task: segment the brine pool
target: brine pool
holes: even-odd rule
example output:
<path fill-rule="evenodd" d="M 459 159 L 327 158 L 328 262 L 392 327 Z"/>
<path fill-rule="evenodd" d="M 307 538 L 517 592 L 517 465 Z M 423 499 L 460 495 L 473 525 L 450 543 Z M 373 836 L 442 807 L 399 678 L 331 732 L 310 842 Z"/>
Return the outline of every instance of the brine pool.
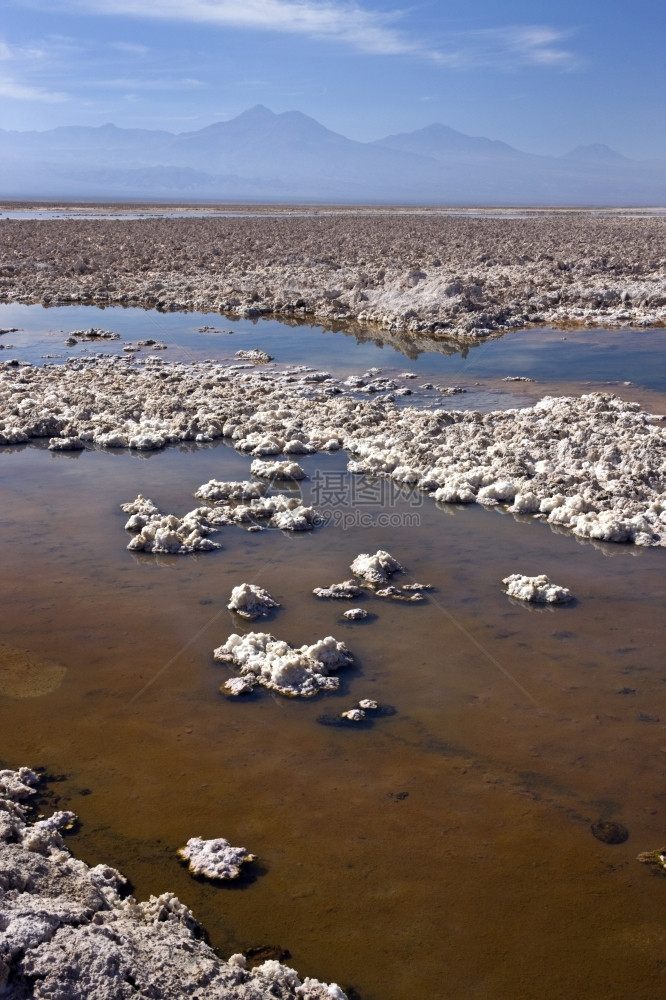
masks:
<path fill-rule="evenodd" d="M 299 457 L 310 478 L 300 486 L 305 499 L 332 510 L 330 523 L 303 535 L 223 528 L 220 550 L 187 557 L 129 553 L 120 504 L 142 493 L 178 515 L 197 505 L 191 494 L 208 479 L 248 479 L 250 460 L 221 443 L 145 453 L 54 453 L 37 446 L 0 449 L 1 544 L 0 755 L 4 766 L 44 766 L 54 777 L 51 802 L 78 813 L 81 827 L 67 839 L 72 851 L 90 864 L 109 863 L 129 877 L 138 898 L 171 889 L 191 908 L 222 955 L 269 947 L 301 973 L 354 988 L 362 1000 L 548 998 L 657 1000 L 666 990 L 666 881 L 635 861 L 637 853 L 666 844 L 664 551 L 588 542 L 497 508 L 443 506 L 386 482 L 351 478 L 343 454 Z M 149 336 L 168 344 L 163 361 L 215 357 L 236 363 L 235 350 L 259 347 L 274 355 L 277 369 L 303 363 L 344 376 L 380 366 L 388 376 L 414 371 L 420 378 L 404 384 L 462 385 L 468 393 L 452 397 L 417 388 L 407 401 L 467 408 L 525 405 L 548 392 L 616 391 L 658 413 L 665 408 L 664 331 L 523 331 L 446 354 L 412 344 L 402 353 L 378 334 L 197 315 L 72 307 L 1 306 L 0 343 L 13 343 L 0 357 L 55 364 L 78 352 L 116 350 Z M 331 634 L 348 645 L 356 662 L 341 674 L 341 691 L 307 700 L 288 700 L 265 691 L 234 701 L 218 691 L 231 672 L 211 655 L 231 632 L 265 630 L 298 646 Z M 407 569 L 400 582 L 423 581 L 434 586 L 422 605 L 363 598 L 367 621 L 345 622 L 346 602 L 316 600 L 311 589 L 346 579 L 355 555 L 387 548 Z M 174 852 L 192 835 L 228 838 L 259 857 L 239 882 L 221 886 L 191 877 Z M 547 574 L 576 595 L 572 605 L 535 609 L 505 597 L 500 580 L 510 573 Z M 265 586 L 281 605 L 266 621 L 243 622 L 225 608 L 232 587 L 243 581 Z M 393 709 L 366 726 L 338 728 L 321 722 L 367 697 Z M 93 326 L 121 333 L 120 341 L 65 347 L 68 333 Z M 601 819 L 626 826 L 629 839 L 613 846 L 596 840 L 589 827 Z M 536 382 L 504 383 L 502 378 L 521 375 Z"/>

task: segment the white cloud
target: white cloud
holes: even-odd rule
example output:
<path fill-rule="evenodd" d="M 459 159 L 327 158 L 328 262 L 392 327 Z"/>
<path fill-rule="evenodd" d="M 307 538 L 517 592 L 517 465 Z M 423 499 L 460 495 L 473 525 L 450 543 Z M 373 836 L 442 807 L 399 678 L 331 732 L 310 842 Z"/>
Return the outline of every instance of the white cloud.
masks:
<path fill-rule="evenodd" d="M 5 76 L 0 78 L 0 96 L 11 99 L 33 101 L 51 103 L 57 103 L 65 101 L 69 98 L 63 93 L 45 90 L 45 89 L 24 84 L 14 79 Z"/>
<path fill-rule="evenodd" d="M 444 45 L 439 60 L 452 68 L 465 69 L 484 66 L 512 69 L 528 66 L 539 66 L 570 70 L 580 65 L 581 61 L 571 49 L 563 47 L 562 43 L 574 33 L 570 30 L 555 29 L 544 25 L 517 25 L 500 28 L 482 29 L 459 33 L 449 37 L 450 48 Z"/>
<path fill-rule="evenodd" d="M 366 9 L 351 0 L 57 0 L 55 5 L 71 10 L 86 11 L 97 15 L 104 14 L 195 23 L 305 35 L 315 38 L 346 43 L 363 52 L 388 55 L 398 54 L 435 55 L 419 42 L 412 39 L 393 25 L 403 16 L 401 12 L 387 13 Z"/>
<path fill-rule="evenodd" d="M 143 56 L 148 54 L 150 50 L 147 46 L 141 44 L 129 42 L 118 41 L 111 43 L 111 48 L 129 55 Z"/>

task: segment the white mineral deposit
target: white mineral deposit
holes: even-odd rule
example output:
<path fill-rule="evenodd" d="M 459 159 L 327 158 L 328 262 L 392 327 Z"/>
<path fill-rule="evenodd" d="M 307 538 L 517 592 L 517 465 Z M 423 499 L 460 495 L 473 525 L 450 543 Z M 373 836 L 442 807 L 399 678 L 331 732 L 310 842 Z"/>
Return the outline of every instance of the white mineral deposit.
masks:
<path fill-rule="evenodd" d="M 340 583 L 335 583 L 325 588 L 320 587 L 314 588 L 313 592 L 317 597 L 327 599 L 338 599 L 351 600 L 361 595 L 363 591 L 362 587 L 357 584 L 355 580 L 351 579 Z"/>
<path fill-rule="evenodd" d="M 321 690 L 336 690 L 339 686 L 339 679 L 329 674 L 351 663 L 353 658 L 345 645 L 329 636 L 313 644 L 295 648 L 267 633 L 251 632 L 244 636 L 231 634 L 225 644 L 214 650 L 214 657 L 217 661 L 232 663 L 252 685 L 259 685 L 289 696 L 311 697 Z"/>
<path fill-rule="evenodd" d="M 243 583 L 232 589 L 230 601 L 227 607 L 246 619 L 252 619 L 267 615 L 272 609 L 280 606 L 266 590 L 256 585 Z"/>
<path fill-rule="evenodd" d="M 368 612 L 361 608 L 353 608 L 344 612 L 343 616 L 345 619 L 353 621 L 366 619 L 368 616 Z"/>
<path fill-rule="evenodd" d="M 507 595 L 527 602 L 544 603 L 565 603 L 572 600 L 572 595 L 568 589 L 552 583 L 545 574 L 531 577 L 513 573 L 502 581 L 506 588 Z"/>
<path fill-rule="evenodd" d="M 378 550 L 375 554 L 361 553 L 355 558 L 350 567 L 351 571 L 356 576 L 371 584 L 377 584 L 386 583 L 391 575 L 403 569 L 400 563 L 396 560 L 385 550 Z"/>
<path fill-rule="evenodd" d="M 241 867 L 244 863 L 255 861 L 257 857 L 250 853 L 243 847 L 233 847 L 225 838 L 217 838 L 205 840 L 200 837 L 193 837 L 188 840 L 186 845 L 177 851 L 178 855 L 184 860 L 188 861 L 188 867 L 193 875 L 201 875 L 212 880 L 230 880 L 238 878 L 241 872 Z"/>

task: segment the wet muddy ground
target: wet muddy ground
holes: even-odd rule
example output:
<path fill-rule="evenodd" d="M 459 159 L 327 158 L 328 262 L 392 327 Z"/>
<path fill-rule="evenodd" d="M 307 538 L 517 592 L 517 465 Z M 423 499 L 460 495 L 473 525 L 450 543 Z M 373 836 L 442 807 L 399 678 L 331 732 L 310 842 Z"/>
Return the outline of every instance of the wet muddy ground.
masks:
<path fill-rule="evenodd" d="M 302 535 L 223 528 L 220 550 L 187 557 L 130 554 L 120 504 L 142 493 L 178 515 L 194 507 L 192 492 L 208 479 L 249 479 L 250 460 L 221 445 L 199 448 L 182 446 L 155 453 L 52 453 L 36 446 L 0 449 L 3 628 L 0 651 L 0 724 L 4 763 L 42 765 L 60 778 L 50 788 L 82 821 L 69 846 L 85 861 L 115 865 L 131 879 L 138 897 L 170 889 L 191 907 L 223 954 L 269 945 L 288 951 L 299 973 L 354 986 L 363 1000 L 511 997 L 657 1000 L 665 991 L 664 880 L 634 860 L 639 852 L 665 846 L 664 550 L 583 542 L 543 524 L 490 509 L 442 506 L 385 482 L 348 477 L 343 454 L 299 458 L 310 477 L 300 490 L 331 515 L 327 525 Z M 227 699 L 217 690 L 231 670 L 213 661 L 212 650 L 233 631 L 266 630 L 298 646 L 330 634 L 349 645 L 356 663 L 341 674 L 341 692 L 298 702 L 263 691 L 241 700 Z M 348 578 L 353 557 L 385 547 L 407 567 L 404 580 L 431 583 L 434 589 L 422 605 L 363 598 L 370 619 L 352 624 L 341 618 L 349 603 L 316 600 L 311 589 Z M 221 887 L 191 878 L 174 852 L 194 835 L 228 838 L 259 856 L 240 884 Z M 570 606 L 535 609 L 505 597 L 500 580 L 510 573 L 547 574 L 577 597 Z M 487 352 L 502 347 L 498 340 L 470 352 L 492 380 L 519 373 L 540 379 L 540 394 L 581 376 L 581 365 L 546 372 L 531 352 L 491 366 Z M 231 588 L 244 580 L 265 587 L 282 604 L 264 624 L 243 622 L 225 608 Z M 366 696 L 394 709 L 366 726 L 339 728 L 320 723 Z M 451 381 L 463 356 L 423 356 L 410 363 L 394 354 L 396 366 Z M 664 405 L 652 358 L 641 367 L 630 354 L 634 387 Z M 596 840 L 589 827 L 601 819 L 621 823 L 630 831 L 627 842 L 611 845 Z M 247 323 L 224 350 L 266 345 L 261 326 Z M 292 363 L 300 328 L 286 329 L 275 353 L 278 364 Z M 351 372 L 374 363 L 368 347 L 346 337 Z M 341 351 L 297 359 L 332 371 L 345 360 Z M 42 314 L 66 331 L 95 324 L 49 310 Z M 602 377 L 623 378 L 598 333 Z M 655 351 L 664 331 L 626 334 Z M 338 334 L 307 331 L 310 342 L 333 344 Z M 114 310 L 98 324 L 122 332 Z M 586 336 L 559 332 L 550 339 Z"/>

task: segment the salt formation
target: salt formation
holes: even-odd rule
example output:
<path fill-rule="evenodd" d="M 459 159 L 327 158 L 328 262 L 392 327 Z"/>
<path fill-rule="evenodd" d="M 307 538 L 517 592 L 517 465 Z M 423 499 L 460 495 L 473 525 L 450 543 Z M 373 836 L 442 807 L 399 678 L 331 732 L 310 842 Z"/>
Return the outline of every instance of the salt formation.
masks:
<path fill-rule="evenodd" d="M 396 560 L 385 550 L 378 550 L 375 554 L 361 553 L 356 557 L 350 567 L 351 571 L 357 576 L 372 584 L 378 584 L 385 583 L 392 574 L 403 569 L 400 563 Z"/>
<path fill-rule="evenodd" d="M 388 586 L 388 587 L 375 591 L 375 596 L 382 598 L 387 598 L 412 602 L 420 602 L 424 600 L 423 595 L 419 592 L 410 594 L 406 594 L 401 590 L 393 586 Z"/>
<path fill-rule="evenodd" d="M 666 545 L 666 426 L 636 405 L 602 392 L 575 397 L 545 397 L 532 407 L 487 413 L 400 408 L 378 397 L 360 400 L 290 383 L 280 373 L 232 373 L 217 363 L 141 365 L 114 355 L 41 368 L 0 363 L 0 444 L 20 444 L 36 438 L 78 438 L 87 445 L 149 449 L 184 441 L 231 439 L 238 450 L 256 457 L 294 454 L 344 447 L 350 455 L 349 471 L 412 486 L 441 503 L 504 504 L 513 514 L 534 516 L 585 539 L 642 545 Z M 272 517 L 278 510 L 258 512 L 254 498 L 247 518 Z M 283 520 L 313 526 L 315 515 Z"/>
<path fill-rule="evenodd" d="M 353 620 L 351 621 L 367 619 L 369 613 L 363 609 L 359 608 L 353 608 L 343 613 L 343 617 L 348 620 Z"/>
<path fill-rule="evenodd" d="M 637 858 L 636 858 L 639 862 L 650 865 L 657 869 L 657 871 L 663 874 L 666 874 L 666 849 L 662 849 L 638 853 Z"/>
<path fill-rule="evenodd" d="M 362 722 L 367 716 L 367 712 L 376 710 L 380 707 L 376 701 L 369 699 L 363 699 L 354 707 L 341 713 L 340 718 L 353 722 Z"/>
<path fill-rule="evenodd" d="M 228 500 L 246 500 L 262 498 L 266 493 L 267 485 L 250 481 L 230 481 L 222 482 L 215 480 L 210 480 L 209 482 L 200 486 L 195 493 L 195 497 L 211 501 Z"/>
<path fill-rule="evenodd" d="M 251 464 L 251 474 L 258 477 L 274 480 L 294 481 L 301 480 L 306 478 L 306 474 L 302 467 L 296 462 L 269 462 L 256 459 Z"/>
<path fill-rule="evenodd" d="M 201 929 L 190 910 L 169 891 L 141 903 L 126 894 L 127 882 L 119 872 L 103 863 L 92 868 L 71 856 L 63 841 L 60 831 L 74 821 L 74 813 L 62 812 L 31 824 L 29 802 L 40 781 L 34 771 L 24 767 L 16 771 L 0 770 L 0 866 L 2 885 L 0 892 L 0 994 L 16 1000 L 29 997 L 75 1000 L 107 1000 L 117 998 L 167 997 L 171 1000 L 185 1000 L 205 993 L 206 1000 L 347 1000 L 340 987 L 306 977 L 302 982 L 294 970 L 272 959 L 250 971 L 243 955 L 237 954 L 224 962 L 202 939 Z"/>
<path fill-rule="evenodd" d="M 229 610 L 232 610 L 244 618 L 251 619 L 268 614 L 272 608 L 280 606 L 265 589 L 252 584 L 243 583 L 233 589 L 231 595 L 230 602 L 227 606 Z"/>
<path fill-rule="evenodd" d="M 105 222 L 78 220 L 6 220 L 8 236 L 0 250 L 0 300 L 51 304 L 86 302 L 176 310 L 208 310 L 245 316 L 276 315 L 352 320 L 410 334 L 423 331 L 439 337 L 475 338 L 532 324 L 573 322 L 610 327 L 664 323 L 666 316 L 663 286 L 663 220 L 658 218 L 594 218 L 585 212 L 518 219 L 438 217 L 427 212 L 388 216 L 361 211 L 308 218 L 134 219 Z M 79 265 L 82 246 L 92 263 L 82 271 Z M 212 262 L 211 246 L 225 263 L 221 269 Z"/>
<path fill-rule="evenodd" d="M 316 587 L 312 592 L 318 597 L 328 599 L 353 599 L 359 596 L 362 592 L 362 588 L 353 580 L 348 580 L 341 583 L 333 584 L 326 588 Z"/>
<path fill-rule="evenodd" d="M 321 690 L 336 690 L 339 686 L 339 679 L 329 674 L 352 662 L 352 657 L 345 645 L 329 636 L 313 644 L 295 648 L 267 633 L 250 633 L 244 636 L 232 634 L 223 645 L 214 650 L 214 657 L 217 661 L 233 663 L 252 686 L 259 685 L 289 696 L 311 697 Z M 227 681 L 226 690 L 231 694 L 236 693 Z"/>
<path fill-rule="evenodd" d="M 343 718 L 353 722 L 358 722 L 363 721 L 366 717 L 366 713 L 360 708 L 356 707 L 341 713 L 341 718 Z"/>
<path fill-rule="evenodd" d="M 76 343 L 81 340 L 86 341 L 115 340 L 120 339 L 120 334 L 98 328 L 92 327 L 86 330 L 76 330 L 71 333 L 65 343 L 71 345 Z"/>
<path fill-rule="evenodd" d="M 194 837 L 189 839 L 185 847 L 179 849 L 177 853 L 184 860 L 189 861 L 189 870 L 195 875 L 202 875 L 212 880 L 231 880 L 237 878 L 240 874 L 242 864 L 256 860 L 256 856 L 248 852 L 242 847 L 234 847 L 224 838 L 205 840 L 199 837 Z"/>
<path fill-rule="evenodd" d="M 252 362 L 255 364 L 263 364 L 268 363 L 273 360 L 272 356 L 259 349 L 252 349 L 248 350 L 238 350 L 235 356 L 242 360 L 247 360 Z"/>
<path fill-rule="evenodd" d="M 215 506 L 197 508 L 187 513 L 181 518 L 171 514 L 162 514 L 153 503 L 140 495 L 131 503 L 121 505 L 121 509 L 131 515 L 125 526 L 126 530 L 138 532 L 126 547 L 132 551 L 143 551 L 151 553 L 187 554 L 198 551 L 208 551 L 220 548 L 221 544 L 207 537 L 226 525 L 237 524 L 256 530 L 258 520 L 265 520 L 270 526 L 289 531 L 310 531 L 321 522 L 314 508 L 302 506 L 299 499 L 280 494 L 274 497 L 263 497 L 266 487 L 258 483 L 258 494 L 247 503 L 233 502 L 229 493 L 217 488 L 237 487 L 237 496 L 253 492 L 245 488 L 254 484 L 219 484 L 211 481 L 216 485 L 207 484 L 198 490 L 224 496 L 224 500 L 217 501 Z"/>
<path fill-rule="evenodd" d="M 569 590 L 560 586 L 551 583 L 546 574 L 533 577 L 524 576 L 519 574 L 513 574 L 502 580 L 506 588 L 506 594 L 524 601 L 539 603 L 566 603 L 573 599 Z"/>

